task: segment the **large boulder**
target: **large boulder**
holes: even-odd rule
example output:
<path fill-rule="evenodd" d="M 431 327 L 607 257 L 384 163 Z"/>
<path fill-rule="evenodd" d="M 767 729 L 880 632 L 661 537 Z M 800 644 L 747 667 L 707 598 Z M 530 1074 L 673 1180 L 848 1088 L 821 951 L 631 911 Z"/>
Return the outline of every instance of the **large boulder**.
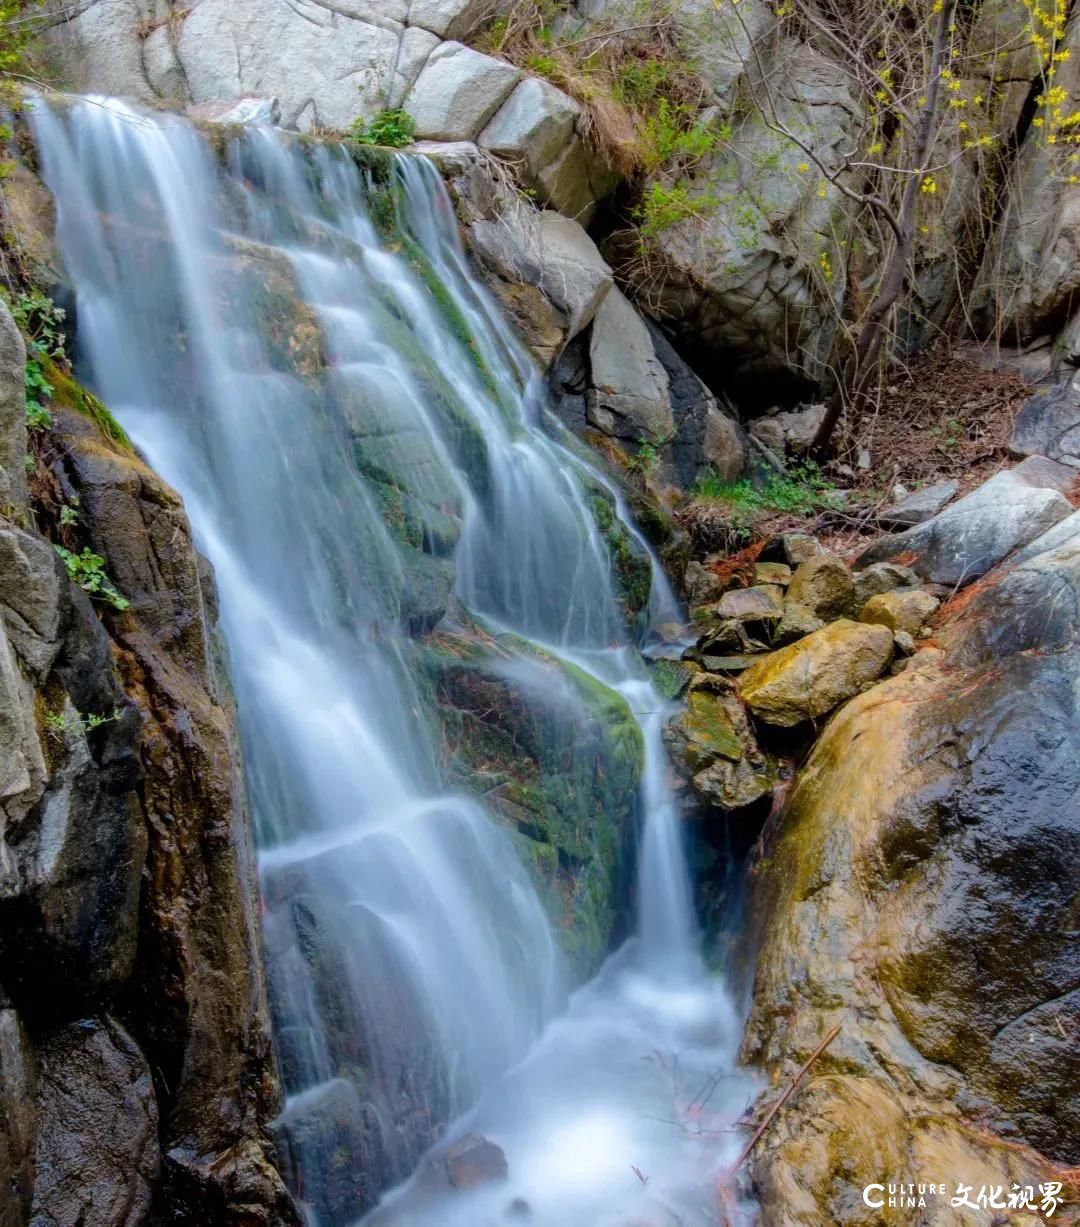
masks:
<path fill-rule="evenodd" d="M 1072 507 L 1065 494 L 1075 479 L 1075 470 L 1035 456 L 1011 470 L 999 472 L 966 497 L 954 503 L 933 518 L 902 533 L 883 538 L 860 555 L 860 565 L 899 559 L 927 581 L 952 586 L 967 584 L 979 578 L 1017 548 L 1028 544 L 1049 528 L 1070 514 Z"/>
<path fill-rule="evenodd" d="M 508 63 L 480 53 L 457 42 L 444 42 L 431 53 L 403 105 L 415 120 L 417 137 L 426 139 L 456 141 L 475 139 L 520 79 L 520 71 Z"/>
<path fill-rule="evenodd" d="M 861 624 L 841 619 L 762 659 L 741 676 L 738 686 L 740 696 L 756 717 L 766 724 L 788 728 L 820 719 L 839 705 L 873 684 L 885 671 L 893 656 L 893 635 L 886 627 Z"/>
<path fill-rule="evenodd" d="M 975 315 L 986 332 L 1024 346 L 1039 337 L 1065 331 L 1075 341 L 1075 326 L 1070 330 L 1067 323 L 1075 317 L 1080 296 L 1080 190 L 1067 159 L 1070 145 L 1056 136 L 1053 109 L 1067 111 L 1080 86 L 1080 27 L 1069 21 L 1055 57 L 1053 88 L 1066 101 L 1042 107 L 1008 174 L 1000 217 L 984 253 L 974 296 Z M 1025 33 L 1012 41 L 1031 81 L 1038 81 L 1041 69 L 1034 65 L 1030 39 Z M 996 6 L 1011 10 L 1016 30 L 1027 30 L 1028 16 L 1017 3 Z"/>
<path fill-rule="evenodd" d="M 0 999 L 0 1223 L 5 1227 L 20 1227 L 29 1221 L 34 1182 L 34 1157 L 37 1129 L 36 1096 L 36 1062 L 32 1046 L 16 1011 Z"/>
<path fill-rule="evenodd" d="M 535 211 L 523 206 L 511 207 L 500 219 L 475 221 L 467 234 L 481 267 L 498 280 L 494 287 L 497 295 L 506 302 L 500 286 L 534 286 L 555 310 L 549 317 L 557 327 L 561 338 L 557 346 L 548 345 L 548 334 L 532 338 L 534 352 L 550 361 L 562 351 L 563 346 L 590 324 L 614 283 L 611 269 L 580 224 L 553 211 Z"/>
<path fill-rule="evenodd" d="M 344 130 L 359 116 L 377 111 L 385 98 L 398 54 L 399 34 L 394 29 L 341 15 L 328 6 L 310 4 L 305 11 L 277 0 L 201 0 L 180 23 L 175 39 L 176 51 L 193 103 L 208 102 L 249 94 L 272 95 L 280 100 L 283 121 L 287 126 L 318 127 Z"/>
<path fill-rule="evenodd" d="M 634 443 L 668 444 L 675 431 L 667 372 L 657 356 L 649 330 L 631 304 L 618 289 L 612 289 L 597 310 L 590 338 L 590 385 L 588 393 L 587 416 L 589 423 L 611 437 Z"/>
<path fill-rule="evenodd" d="M 508 0 L 400 0 L 407 8 L 407 18 L 412 25 L 421 27 L 445 39 L 463 39 L 474 32 L 479 23 L 492 19 L 508 7 Z"/>
<path fill-rule="evenodd" d="M 1080 375 L 1073 376 L 1039 389 L 1023 407 L 1015 420 L 1009 448 L 1020 456 L 1042 455 L 1080 468 Z"/>
<path fill-rule="evenodd" d="M 755 108 L 735 108 L 732 137 L 691 173 L 687 191 L 701 206 L 694 215 L 660 231 L 652 241 L 655 259 L 664 276 L 655 280 L 660 308 L 677 329 L 732 363 L 730 374 L 748 375 L 799 369 L 813 379 L 825 378 L 840 305 L 845 297 L 847 260 L 842 251 L 850 226 L 840 189 L 806 167 L 805 157 L 794 144 L 781 138 Z M 846 151 L 858 145 L 858 108 L 843 69 L 807 45 L 780 38 L 759 46 L 778 122 L 796 131 L 813 131 L 816 152 L 826 166 L 838 165 Z"/>
<path fill-rule="evenodd" d="M 482 797 L 520 833 L 519 848 L 545 902 L 574 972 L 583 978 L 594 971 L 605 954 L 631 876 L 628 854 L 644 754 L 640 731 L 623 698 L 572 665 L 510 639 L 490 650 L 482 639 L 446 637 L 419 650 L 420 673 L 439 713 L 448 754 L 447 769 L 469 790 Z"/>
<path fill-rule="evenodd" d="M 840 1029 L 800 1096 L 763 1141 L 754 1165 L 766 1223 L 868 1224 L 860 1191 L 894 1169 L 913 1182 L 963 1179 L 964 1184 L 1037 1184 L 1080 1160 L 1080 1059 L 1073 1039 L 1080 1021 L 1080 955 L 1074 937 L 1075 900 L 1080 886 L 1080 821 L 1077 810 L 1080 548 L 1066 541 L 990 574 L 961 612 L 936 631 L 942 647 L 920 650 L 904 672 L 852 701 L 831 722 L 811 754 L 751 876 L 751 922 L 761 941 L 744 1055 L 763 1064 L 777 1084 L 789 1077 L 835 1025 Z M 927 1222 L 952 1223 L 947 1202 L 930 1209 Z"/>
<path fill-rule="evenodd" d="M 479 136 L 478 143 L 481 148 L 512 165 L 516 178 L 534 190 L 540 188 L 544 203 L 551 202 L 553 193 L 544 189 L 545 182 L 558 184 L 552 177 L 551 166 L 558 162 L 573 139 L 581 111 L 580 104 L 542 78 L 526 77 L 515 88 Z M 553 207 L 562 208 L 557 200 Z"/>
<path fill-rule="evenodd" d="M 129 1035 L 112 1019 L 86 1018 L 72 1023 L 49 1036 L 39 1048 L 38 1126 L 33 1221 L 53 1227 L 137 1227 L 146 1221 L 159 1168 L 158 1111 L 150 1069 L 145 1058 Z"/>

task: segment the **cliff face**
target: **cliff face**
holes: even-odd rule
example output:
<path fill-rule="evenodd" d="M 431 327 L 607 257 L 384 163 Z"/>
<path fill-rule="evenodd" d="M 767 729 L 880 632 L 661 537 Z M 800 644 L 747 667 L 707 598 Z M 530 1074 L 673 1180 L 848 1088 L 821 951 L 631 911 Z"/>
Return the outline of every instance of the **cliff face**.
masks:
<path fill-rule="evenodd" d="M 51 428 L 27 456 L 23 341 L 6 308 L 0 312 L 0 423 L 6 499 L 0 521 L 0 760 L 3 764 L 0 839 L 0 1137 L 0 1223 L 136 1223 L 153 1214 L 155 1198 L 174 1222 L 289 1222 L 292 1212 L 269 1152 L 264 1126 L 276 1103 L 256 919 L 257 893 L 232 716 L 213 669 L 213 579 L 194 547 L 181 501 L 125 444 L 105 433 L 100 408 L 60 371 L 55 374 Z M 37 523 L 59 533 L 75 554 L 87 549 L 102 557 L 125 609 L 113 609 L 75 583 Z M 58 529 L 59 508 L 77 509 L 75 522 Z M 26 501 L 26 458 L 34 507 Z"/>

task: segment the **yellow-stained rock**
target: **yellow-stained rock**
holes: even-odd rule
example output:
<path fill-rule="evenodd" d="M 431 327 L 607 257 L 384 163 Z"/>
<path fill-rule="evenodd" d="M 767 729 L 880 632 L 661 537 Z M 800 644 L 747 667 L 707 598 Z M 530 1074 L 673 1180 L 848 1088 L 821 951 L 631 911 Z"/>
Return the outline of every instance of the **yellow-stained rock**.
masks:
<path fill-rule="evenodd" d="M 860 615 L 860 622 L 885 626 L 894 631 L 916 635 L 939 606 L 939 600 L 921 588 L 907 591 L 895 591 L 876 595 L 867 602 Z"/>
<path fill-rule="evenodd" d="M 841 619 L 766 657 L 745 672 L 739 682 L 739 693 L 756 717 L 767 723 L 782 727 L 792 727 L 824 716 L 877 680 L 887 668 L 893 653 L 893 633 L 886 628 Z"/>

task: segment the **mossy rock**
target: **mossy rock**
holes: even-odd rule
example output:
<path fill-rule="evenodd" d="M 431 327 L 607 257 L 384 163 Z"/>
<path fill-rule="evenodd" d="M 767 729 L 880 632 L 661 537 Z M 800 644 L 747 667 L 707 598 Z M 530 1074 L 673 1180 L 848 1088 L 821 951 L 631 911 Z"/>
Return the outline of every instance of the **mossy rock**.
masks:
<path fill-rule="evenodd" d="M 644 756 L 641 731 L 622 697 L 575 666 L 508 635 L 497 639 L 466 632 L 433 637 L 416 650 L 417 676 L 438 716 L 448 771 L 469 791 L 481 797 L 516 834 L 523 860 L 539 888 L 575 974 L 583 979 L 595 969 L 605 954 L 628 896 L 631 835 Z"/>
<path fill-rule="evenodd" d="M 126 450 L 134 450 L 129 437 L 106 406 L 53 360 L 47 360 L 44 365 L 45 376 L 53 388 L 52 403 L 59 407 L 69 409 L 92 421 L 103 435 Z"/>
<path fill-rule="evenodd" d="M 590 505 L 595 521 L 606 544 L 611 562 L 614 585 L 628 626 L 642 629 L 649 605 L 652 582 L 652 564 L 647 554 L 632 537 L 626 526 L 617 516 L 614 501 L 606 490 L 596 487 L 590 495 Z"/>

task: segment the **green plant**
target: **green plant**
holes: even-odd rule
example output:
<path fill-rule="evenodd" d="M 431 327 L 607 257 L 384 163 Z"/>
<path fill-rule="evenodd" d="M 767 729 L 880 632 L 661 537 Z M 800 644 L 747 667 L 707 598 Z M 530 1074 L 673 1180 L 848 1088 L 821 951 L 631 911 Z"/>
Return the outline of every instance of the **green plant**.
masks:
<path fill-rule="evenodd" d="M 689 184 L 679 182 L 669 186 L 655 180 L 646 191 L 635 213 L 642 238 L 648 240 L 657 238 L 662 232 L 683 221 L 708 215 L 719 204 L 716 195 L 709 193 L 691 195 Z"/>
<path fill-rule="evenodd" d="M 77 496 L 73 496 L 72 501 L 61 504 L 59 515 L 59 523 L 61 527 L 73 527 L 78 521 L 79 517 L 77 509 L 79 500 Z"/>
<path fill-rule="evenodd" d="M 92 732 L 105 725 L 120 720 L 121 711 L 116 707 L 110 715 L 103 715 L 92 713 L 83 714 L 76 711 L 69 712 L 51 713 L 45 716 L 45 727 L 50 736 L 58 740 L 64 739 L 68 734 L 79 732 L 85 733 Z"/>
<path fill-rule="evenodd" d="M 689 106 L 661 98 L 653 111 L 644 118 L 639 135 L 640 155 L 644 169 L 650 173 L 676 161 L 686 164 L 696 164 L 714 152 L 721 144 L 730 139 L 732 132 L 730 126 L 698 121 Z"/>
<path fill-rule="evenodd" d="M 46 0 L 0 0 L 0 103 L 12 110 L 20 110 L 23 104 L 20 82 L 28 76 L 29 62 L 34 43 L 42 25 L 43 16 L 33 10 L 43 10 Z M 7 134 L 0 134 L 0 143 L 7 144 L 11 141 L 10 125 L 5 125 Z M 0 171 L 7 174 L 13 163 L 5 161 L 0 164 Z"/>
<path fill-rule="evenodd" d="M 837 506 L 837 497 L 818 465 L 810 462 L 794 466 L 784 474 L 772 473 L 758 486 L 746 477 L 735 482 L 725 482 L 712 469 L 699 480 L 692 493 L 696 500 L 728 504 L 735 520 L 750 521 L 762 514 L 779 512 L 797 515 L 811 515 Z"/>
<path fill-rule="evenodd" d="M 964 439 L 966 435 L 965 427 L 958 419 L 950 417 L 941 424 L 931 428 L 929 433 L 938 440 L 940 447 L 946 451 L 954 451 Z"/>
<path fill-rule="evenodd" d="M 361 144 L 393 148 L 401 148 L 412 144 L 415 136 L 415 119 L 402 109 L 388 109 L 380 112 L 370 119 L 359 118 L 352 124 L 349 134 L 351 139 Z"/>
<path fill-rule="evenodd" d="M 629 472 L 646 477 L 652 476 L 659 467 L 661 459 L 661 451 L 670 444 L 673 436 L 656 434 L 650 437 L 644 436 L 639 439 L 637 452 L 626 460 L 626 467 Z"/>
<path fill-rule="evenodd" d="M 105 559 L 86 547 L 79 554 L 60 545 L 53 546 L 66 568 L 70 579 L 90 595 L 104 600 L 113 608 L 119 611 L 125 611 L 131 603 L 122 596 L 109 579 L 105 571 Z"/>
<path fill-rule="evenodd" d="M 15 321 L 26 339 L 25 384 L 25 406 L 27 427 L 31 430 L 44 430 L 52 425 L 52 415 L 42 402 L 51 397 L 55 389 L 46 372 L 46 366 L 50 360 L 63 357 L 65 344 L 63 330 L 64 312 L 46 295 L 38 291 L 31 291 L 12 296 L 4 291 L 4 297 Z"/>

